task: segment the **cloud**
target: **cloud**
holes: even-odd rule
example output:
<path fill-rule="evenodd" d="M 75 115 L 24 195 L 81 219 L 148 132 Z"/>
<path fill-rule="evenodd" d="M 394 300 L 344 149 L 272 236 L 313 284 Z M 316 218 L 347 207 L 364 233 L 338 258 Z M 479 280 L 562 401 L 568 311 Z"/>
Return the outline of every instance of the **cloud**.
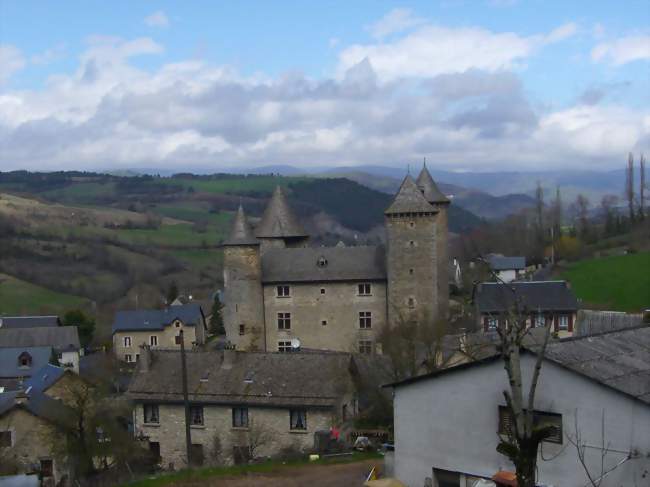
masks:
<path fill-rule="evenodd" d="M 650 35 L 635 35 L 620 38 L 612 41 L 599 43 L 591 50 L 591 57 L 594 62 L 607 62 L 615 66 L 623 65 L 634 61 L 645 60 L 650 60 Z"/>
<path fill-rule="evenodd" d="M 0 84 L 7 82 L 15 73 L 23 69 L 26 64 L 25 60 L 20 50 L 13 45 L 5 44 L 0 44 Z"/>
<path fill-rule="evenodd" d="M 429 77 L 452 72 L 461 72 L 471 69 L 479 69 L 493 72 L 510 69 L 521 63 L 538 49 L 545 45 L 560 41 L 574 34 L 577 28 L 576 24 L 568 23 L 555 29 L 548 34 L 523 37 L 513 33 L 497 33 L 481 28 L 472 27 L 454 28 L 430 25 L 426 25 L 392 42 L 363 45 L 359 44 L 348 47 L 339 54 L 338 76 L 364 59 L 368 59 L 380 78 L 385 81 L 413 77 Z"/>
<path fill-rule="evenodd" d="M 164 28 L 169 26 L 169 20 L 167 16 L 164 12 L 159 10 L 151 14 L 144 19 L 145 24 L 151 27 L 159 27 Z"/>
<path fill-rule="evenodd" d="M 419 79 L 384 82 L 369 58 L 355 64 L 336 78 L 313 79 L 296 72 L 276 77 L 244 76 L 231 68 L 194 60 L 165 64 L 148 72 L 135 66 L 134 56 L 159 54 L 164 48 L 147 38 L 129 40 L 96 36 L 89 41 L 75 69 L 51 77 L 42 89 L 3 90 L 0 95 L 0 166 L 5 170 L 24 168 L 45 170 L 62 168 L 95 169 L 146 167 L 211 171 L 271 164 L 330 165 L 391 164 L 421 160 L 423 156 L 441 169 L 469 168 L 473 170 L 555 168 L 609 168 L 629 151 L 649 151 L 650 119 L 647 112 L 604 104 L 576 106 L 560 110 L 543 110 L 529 100 L 519 75 L 500 69 L 470 69 L 466 71 L 450 71 Z"/>
<path fill-rule="evenodd" d="M 401 32 L 426 23 L 424 19 L 416 17 L 410 9 L 402 8 L 397 8 L 392 10 L 381 19 L 375 23 L 367 27 L 367 29 L 374 38 L 381 39 L 391 34 Z"/>

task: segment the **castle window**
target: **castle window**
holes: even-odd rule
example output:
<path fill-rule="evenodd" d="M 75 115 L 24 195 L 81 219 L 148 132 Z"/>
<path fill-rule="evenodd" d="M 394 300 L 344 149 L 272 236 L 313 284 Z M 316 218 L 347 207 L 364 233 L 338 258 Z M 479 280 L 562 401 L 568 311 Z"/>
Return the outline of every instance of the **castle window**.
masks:
<path fill-rule="evenodd" d="M 292 351 L 291 341 L 278 341 L 278 351 L 283 353 Z"/>
<path fill-rule="evenodd" d="M 22 352 L 24 353 L 21 353 L 18 359 L 18 363 L 19 367 L 23 368 L 27 368 L 31 367 L 32 363 L 32 359 L 31 355 L 27 352 Z"/>
<path fill-rule="evenodd" d="M 278 329 L 281 330 L 290 330 L 291 328 L 291 313 L 284 313 L 280 312 L 279 314 L 278 312 Z"/>
<path fill-rule="evenodd" d="M 276 287 L 277 295 L 277 297 L 290 297 L 290 286 L 286 285 L 281 285 Z"/>
<path fill-rule="evenodd" d="M 123 346 L 126 348 L 130 348 L 132 345 L 132 339 L 130 336 L 127 336 L 123 337 Z"/>
<path fill-rule="evenodd" d="M 317 266 L 323 268 L 327 266 L 328 264 L 328 263 L 327 259 L 323 256 L 322 256 L 318 259 L 317 264 Z"/>
<path fill-rule="evenodd" d="M 361 329 L 370 329 L 371 327 L 371 312 L 369 311 L 363 311 L 359 312 L 359 324 Z"/>
<path fill-rule="evenodd" d="M 369 283 L 360 283 L 362 284 L 358 284 L 358 295 L 363 296 L 367 296 L 371 295 L 371 284 Z"/>
<path fill-rule="evenodd" d="M 245 326 L 244 324 L 240 324 L 239 327 L 239 335 L 244 335 L 245 333 Z"/>
<path fill-rule="evenodd" d="M 372 352 L 372 341 L 370 340 L 360 340 L 358 343 L 359 349 L 359 353 L 364 354 L 371 354 Z"/>

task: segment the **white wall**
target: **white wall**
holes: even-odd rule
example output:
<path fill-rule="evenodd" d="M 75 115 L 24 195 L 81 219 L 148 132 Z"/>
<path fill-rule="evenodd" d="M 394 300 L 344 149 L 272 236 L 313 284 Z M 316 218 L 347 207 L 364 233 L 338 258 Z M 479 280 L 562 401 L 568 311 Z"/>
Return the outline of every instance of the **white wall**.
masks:
<path fill-rule="evenodd" d="M 514 471 L 507 458 L 497 453 L 498 405 L 505 405 L 502 392 L 508 387 L 506 373 L 500 360 L 396 388 L 395 394 L 395 476 L 411 487 L 423 487 L 425 477 L 432 477 L 432 467 L 490 478 L 500 467 Z M 578 463 L 575 447 L 567 442 L 566 435 L 575 435 L 574 420 L 576 411 L 583 440 L 590 445 L 600 445 L 602 411 L 605 410 L 605 434 L 610 450 L 606 462 L 611 466 L 625 457 L 624 453 L 637 448 L 642 454 L 642 458 L 629 461 L 607 476 L 601 487 L 649 486 L 648 478 L 642 479 L 643 470 L 650 472 L 650 406 L 546 361 L 543 367 L 538 387 L 535 409 L 563 414 L 563 445 L 543 443 L 540 454 L 545 458 L 557 457 L 551 461 L 538 460 L 539 483 L 560 486 L 578 487 L 586 485 L 588 480 Z M 526 389 L 532 373 L 534 358 L 525 354 L 522 367 Z M 599 449 L 588 449 L 588 461 L 599 464 Z"/>

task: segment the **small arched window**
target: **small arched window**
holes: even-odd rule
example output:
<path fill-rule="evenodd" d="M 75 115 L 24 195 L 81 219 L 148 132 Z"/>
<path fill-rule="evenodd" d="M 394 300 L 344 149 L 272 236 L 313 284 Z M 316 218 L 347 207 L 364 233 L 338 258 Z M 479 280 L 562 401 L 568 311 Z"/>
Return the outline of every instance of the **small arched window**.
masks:
<path fill-rule="evenodd" d="M 18 359 L 18 363 L 19 367 L 23 367 L 27 368 L 32 366 L 32 358 L 31 356 L 28 352 L 24 352 L 19 355 Z"/>

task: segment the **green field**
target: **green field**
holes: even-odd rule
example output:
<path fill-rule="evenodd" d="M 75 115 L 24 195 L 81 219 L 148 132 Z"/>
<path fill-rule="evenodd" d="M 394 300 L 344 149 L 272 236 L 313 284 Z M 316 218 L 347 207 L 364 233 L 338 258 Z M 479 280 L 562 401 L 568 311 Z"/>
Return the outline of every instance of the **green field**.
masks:
<path fill-rule="evenodd" d="M 83 307 L 88 304 L 88 300 L 80 297 L 56 292 L 0 273 L 0 315 L 37 314 L 46 313 L 61 314 L 70 309 Z"/>
<path fill-rule="evenodd" d="M 570 267 L 561 276 L 570 281 L 577 296 L 582 299 L 584 307 L 592 306 L 601 308 L 624 311 L 639 311 L 650 307 L 650 252 L 639 253 L 586 260 L 578 262 Z"/>

